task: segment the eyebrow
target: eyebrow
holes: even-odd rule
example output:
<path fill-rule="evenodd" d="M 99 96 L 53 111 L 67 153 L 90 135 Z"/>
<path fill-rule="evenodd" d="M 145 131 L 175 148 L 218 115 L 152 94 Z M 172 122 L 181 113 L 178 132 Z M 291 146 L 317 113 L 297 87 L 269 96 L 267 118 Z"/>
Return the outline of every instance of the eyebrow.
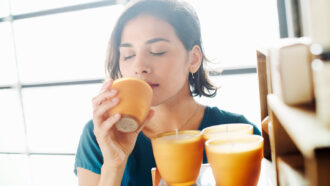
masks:
<path fill-rule="evenodd" d="M 171 42 L 169 40 L 162 38 L 154 38 L 149 40 L 145 43 L 148 44 L 150 44 L 162 41 L 165 42 Z M 123 43 L 118 46 L 120 47 L 132 47 L 132 44 L 128 43 Z"/>
<path fill-rule="evenodd" d="M 150 40 L 149 39 L 146 43 L 146 44 L 150 44 L 161 41 L 170 42 L 169 40 L 162 38 L 155 38 Z"/>

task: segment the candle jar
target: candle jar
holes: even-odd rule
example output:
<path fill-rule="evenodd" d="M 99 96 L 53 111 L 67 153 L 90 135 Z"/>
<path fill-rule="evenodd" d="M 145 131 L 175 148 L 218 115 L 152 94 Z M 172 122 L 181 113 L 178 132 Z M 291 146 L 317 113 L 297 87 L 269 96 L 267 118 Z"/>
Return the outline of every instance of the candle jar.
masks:
<path fill-rule="evenodd" d="M 119 113 L 122 115 L 121 119 L 116 123 L 116 127 L 119 131 L 124 132 L 132 132 L 137 130 L 142 124 L 146 118 L 148 114 L 152 101 L 153 91 L 149 84 L 142 80 L 136 78 L 129 77 L 125 78 L 118 79 L 113 82 L 112 89 L 116 89 L 118 92 L 118 97 L 120 101 L 118 105 L 117 105 L 109 111 L 109 115 L 113 115 Z"/>
<path fill-rule="evenodd" d="M 251 134 L 252 136 L 253 132 L 253 126 L 249 124 L 237 123 L 232 123 L 228 124 L 223 124 L 211 126 L 206 128 L 202 130 L 204 142 L 212 138 L 220 137 L 226 135 L 234 135 Z"/>
<path fill-rule="evenodd" d="M 195 130 L 184 130 L 186 131 L 172 132 L 164 133 L 152 138 L 152 142 L 153 152 L 155 159 L 157 168 L 159 171 L 160 175 L 165 181 L 169 185 L 191 185 L 195 183 L 198 177 L 203 158 L 203 142 L 202 138 L 201 131 Z"/>
<path fill-rule="evenodd" d="M 205 145 L 207 157 L 211 167 L 217 185 L 226 186 L 238 186 L 240 185 L 257 186 L 259 179 L 261 167 L 261 163 L 263 156 L 263 137 L 256 135 L 230 135 L 211 139 L 206 141 Z"/>
<path fill-rule="evenodd" d="M 314 88 L 316 99 L 316 111 L 317 117 L 321 122 L 323 124 L 329 128 L 330 128 L 330 59 L 314 59 L 312 63 L 313 74 L 314 82 Z"/>

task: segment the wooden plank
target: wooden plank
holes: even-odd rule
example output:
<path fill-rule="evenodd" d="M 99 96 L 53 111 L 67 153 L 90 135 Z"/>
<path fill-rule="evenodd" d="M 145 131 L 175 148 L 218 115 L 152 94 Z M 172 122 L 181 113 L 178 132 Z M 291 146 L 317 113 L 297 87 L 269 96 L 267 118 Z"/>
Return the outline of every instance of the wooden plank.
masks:
<path fill-rule="evenodd" d="M 272 119 L 273 121 L 273 115 L 270 109 L 269 108 L 269 113 L 271 121 L 270 121 L 268 125 L 269 137 L 270 144 L 271 150 L 271 156 L 273 167 L 275 174 L 275 185 L 279 186 L 278 178 L 277 159 L 276 153 L 275 142 L 274 129 Z"/>
<path fill-rule="evenodd" d="M 272 75 L 271 70 L 271 64 L 269 52 L 269 48 L 267 51 L 266 60 L 266 66 L 267 76 L 268 94 L 272 94 L 273 92 L 273 87 L 271 79 Z"/>
<path fill-rule="evenodd" d="M 266 62 L 267 54 L 263 53 L 266 51 L 261 51 L 257 50 L 257 70 L 258 74 L 259 90 L 260 110 L 261 114 L 262 130 L 262 135 L 264 139 L 264 157 L 270 160 L 271 159 L 270 154 L 271 153 L 270 146 L 268 130 L 268 117 L 267 119 L 268 113 L 267 94 L 268 94 L 267 73 L 267 69 Z"/>
<path fill-rule="evenodd" d="M 329 148 L 319 149 L 316 152 L 317 170 L 317 172 L 318 178 L 317 178 L 319 186 L 329 186 L 330 184 L 330 146 Z"/>
<path fill-rule="evenodd" d="M 269 130 L 270 132 L 271 151 L 272 159 L 273 160 L 276 172 L 276 182 L 278 186 L 280 185 L 279 178 L 279 169 L 277 161 L 278 157 L 285 155 L 294 153 L 298 153 L 299 151 L 298 149 L 292 140 L 284 129 L 277 117 L 271 109 L 270 112 L 270 116 L 271 122 L 270 127 L 271 129 Z"/>
<path fill-rule="evenodd" d="M 289 106 L 285 104 L 278 98 L 274 95 L 268 95 L 268 103 L 270 108 L 274 114 L 278 119 L 284 129 L 304 156 L 310 158 L 314 158 L 314 150 L 318 148 L 323 148 L 330 147 L 330 129 L 329 129 L 322 125 L 320 121 L 316 117 L 315 111 L 310 109 L 309 107 L 297 107 Z M 278 134 L 274 134 L 275 136 Z"/>
<path fill-rule="evenodd" d="M 291 155 L 287 155 L 279 157 L 278 158 L 277 162 L 278 162 L 279 171 L 279 175 L 280 185 L 283 186 L 287 186 L 294 185 L 305 186 L 309 185 L 308 181 L 305 179 L 304 170 L 304 160 L 302 156 L 298 154 L 289 154 Z"/>
<path fill-rule="evenodd" d="M 282 161 L 287 164 L 291 167 L 297 171 L 303 176 L 305 175 L 305 171 L 304 158 L 301 154 L 293 153 L 295 154 L 290 154 L 284 155 L 278 158 Z"/>
<path fill-rule="evenodd" d="M 257 51 L 257 68 L 259 87 L 259 93 L 260 105 L 261 117 L 261 121 L 263 121 L 268 114 L 267 97 L 268 92 L 267 78 L 266 60 L 266 56 L 262 53 L 259 51 Z"/>
<path fill-rule="evenodd" d="M 306 176 L 310 181 L 310 185 L 321 186 L 329 186 L 330 184 L 330 146 L 329 148 L 317 149 L 315 152 L 315 158 L 311 159 L 306 159 Z"/>

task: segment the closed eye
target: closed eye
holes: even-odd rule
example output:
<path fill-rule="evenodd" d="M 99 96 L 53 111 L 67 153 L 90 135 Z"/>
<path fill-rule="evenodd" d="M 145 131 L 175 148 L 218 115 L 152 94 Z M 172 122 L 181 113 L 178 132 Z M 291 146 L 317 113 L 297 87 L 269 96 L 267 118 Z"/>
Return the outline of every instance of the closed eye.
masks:
<path fill-rule="evenodd" d="M 151 52 L 149 53 L 155 56 L 160 56 L 168 52 Z"/>
<path fill-rule="evenodd" d="M 132 56 L 128 56 L 124 57 L 124 61 L 132 58 L 136 56 L 134 55 L 130 55 Z"/>

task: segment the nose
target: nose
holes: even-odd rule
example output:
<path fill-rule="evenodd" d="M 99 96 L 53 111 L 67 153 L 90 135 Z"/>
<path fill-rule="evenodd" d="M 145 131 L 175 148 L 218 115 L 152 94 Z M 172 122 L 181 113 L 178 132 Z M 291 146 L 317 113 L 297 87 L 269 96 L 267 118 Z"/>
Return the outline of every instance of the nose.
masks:
<path fill-rule="evenodd" d="M 135 58 L 136 62 L 135 60 L 135 66 L 134 71 L 135 75 L 139 76 L 149 74 L 151 71 L 151 69 L 147 59 L 143 54 L 138 55 L 138 53 Z"/>

